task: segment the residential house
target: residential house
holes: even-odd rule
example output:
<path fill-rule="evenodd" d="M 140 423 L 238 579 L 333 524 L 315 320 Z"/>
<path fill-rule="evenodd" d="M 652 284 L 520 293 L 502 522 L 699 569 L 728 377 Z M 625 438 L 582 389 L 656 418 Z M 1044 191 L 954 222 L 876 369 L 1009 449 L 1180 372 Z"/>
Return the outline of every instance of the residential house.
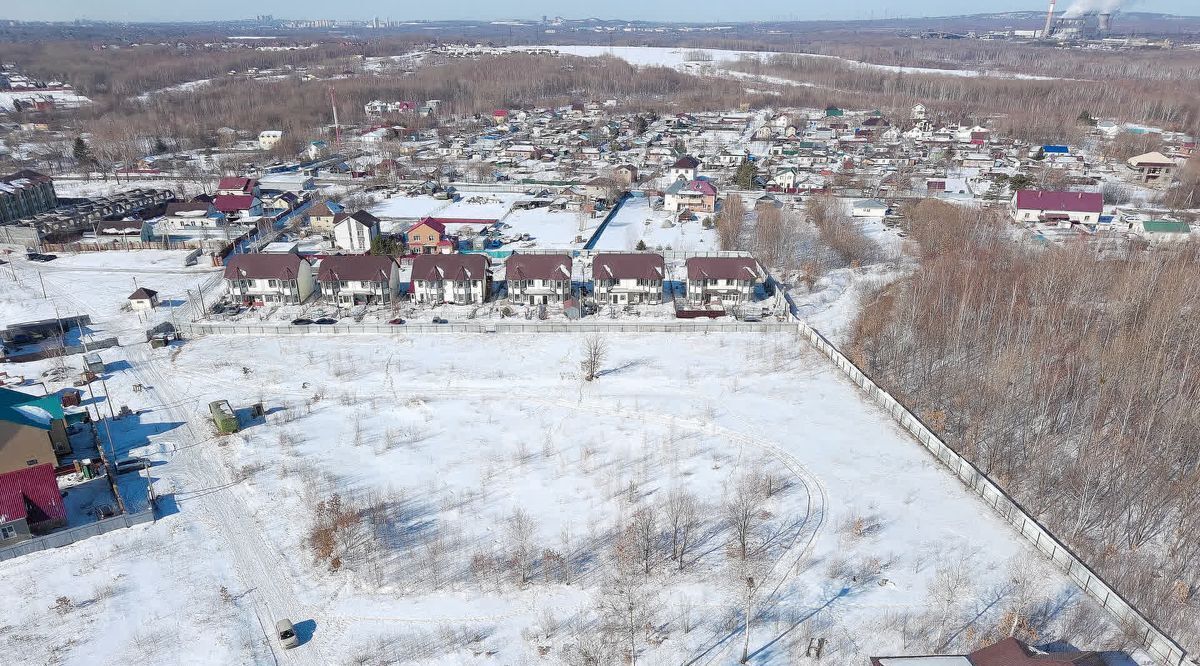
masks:
<path fill-rule="evenodd" d="M 700 179 L 688 181 L 677 180 L 665 191 L 664 202 L 664 209 L 673 212 L 679 212 L 685 210 L 711 213 L 716 211 L 716 204 L 718 193 L 716 186 L 710 180 Z"/>
<path fill-rule="evenodd" d="M 869 218 L 881 218 L 887 215 L 888 208 L 887 204 L 876 199 L 866 199 L 853 202 L 851 212 L 852 217 Z"/>
<path fill-rule="evenodd" d="M 135 311 L 141 311 L 153 309 L 159 305 L 158 292 L 154 290 L 140 287 L 128 297 L 130 308 Z"/>
<path fill-rule="evenodd" d="M 27 540 L 38 534 L 67 525 L 67 511 L 57 483 L 53 463 L 41 463 L 36 465 L 0 473 L 0 547 Z"/>
<path fill-rule="evenodd" d="M 57 464 L 57 455 L 65 455 L 71 451 L 62 408 L 58 395 L 34 396 L 15 390 L 0 388 L 0 473 L 44 463 Z"/>
<path fill-rule="evenodd" d="M 256 197 L 261 197 L 261 187 L 259 181 L 253 178 L 243 177 L 223 177 L 219 180 L 216 195 L 248 195 Z"/>
<path fill-rule="evenodd" d="M 565 254 L 528 254 L 514 253 L 505 261 L 508 296 L 513 302 L 524 303 L 529 305 L 562 303 L 571 297 L 572 279 L 572 258 Z"/>
<path fill-rule="evenodd" d="M 449 253 L 453 248 L 453 243 L 448 239 L 445 225 L 440 221 L 430 218 L 423 218 L 406 232 L 406 245 L 411 253 L 420 254 Z"/>
<path fill-rule="evenodd" d="M 1166 184 L 1170 183 L 1174 174 L 1179 167 L 1178 162 L 1156 151 L 1132 157 L 1127 160 L 1127 166 L 1137 173 L 1140 181 L 1147 184 Z"/>
<path fill-rule="evenodd" d="M 685 261 L 687 275 L 686 298 L 690 305 L 699 306 L 711 303 L 736 304 L 751 301 L 753 297 L 755 284 L 762 280 L 762 274 L 757 261 L 749 257 L 690 257 Z"/>
<path fill-rule="evenodd" d="M 1010 211 L 1015 221 L 1021 222 L 1078 223 L 1090 224 L 1098 222 L 1103 208 L 1103 197 L 1101 193 L 1022 190 L 1015 194 L 1011 202 Z"/>
<path fill-rule="evenodd" d="M 359 305 L 391 303 L 399 289 L 399 270 L 395 260 L 387 256 L 363 255 L 334 255 L 321 259 L 317 271 L 317 277 L 320 293 L 340 306 L 351 307 Z"/>
<path fill-rule="evenodd" d="M 627 187 L 632 185 L 637 182 L 639 172 L 637 167 L 631 164 L 622 164 L 614 169 L 614 175 L 619 181 Z"/>
<path fill-rule="evenodd" d="M 1010 637 L 966 655 L 955 656 L 945 655 L 874 657 L 870 659 L 871 666 L 927 666 L 934 664 L 942 666 L 1105 666 L 1106 662 L 1099 653 L 1093 652 L 1066 651 L 1049 653 L 1038 650 L 1014 638 Z"/>
<path fill-rule="evenodd" d="M 689 155 L 685 155 L 674 162 L 668 170 L 667 175 L 669 179 L 673 181 L 678 180 L 691 181 L 697 178 L 700 165 L 700 161 Z"/>
<path fill-rule="evenodd" d="M 366 211 L 361 210 L 352 214 L 340 213 L 335 216 L 333 239 L 335 247 L 348 252 L 365 253 L 370 251 L 374 240 L 380 235 L 380 220 Z"/>
<path fill-rule="evenodd" d="M 259 253 L 234 255 L 226 261 L 224 274 L 231 295 L 242 304 L 260 306 L 266 304 L 299 304 L 304 302 L 313 294 L 315 283 L 312 264 L 295 253 L 285 253 L 275 254 Z"/>
<path fill-rule="evenodd" d="M 461 304 L 482 303 L 486 301 L 491 288 L 490 262 L 487 256 L 482 254 L 428 254 L 418 256 L 413 259 L 410 287 L 410 297 L 414 302 L 434 304 L 448 303 Z"/>
<path fill-rule="evenodd" d="M 240 194 L 219 194 L 213 201 L 214 207 L 229 219 L 239 219 L 249 217 L 261 217 L 263 213 L 262 201 L 256 196 Z"/>
<path fill-rule="evenodd" d="M 599 303 L 626 304 L 657 304 L 662 302 L 665 273 L 664 260 L 661 255 L 653 253 L 599 253 L 592 258 L 592 279 L 594 299 Z"/>
<path fill-rule="evenodd" d="M 308 208 L 305 214 L 308 220 L 309 228 L 315 233 L 326 235 L 333 235 L 336 214 L 343 212 L 343 208 L 335 202 L 323 201 L 314 204 Z"/>
<path fill-rule="evenodd" d="M 1142 222 L 1142 236 L 1152 242 L 1171 242 L 1188 240 L 1192 232 L 1189 224 L 1185 222 L 1157 219 L 1159 220 L 1146 220 Z"/>

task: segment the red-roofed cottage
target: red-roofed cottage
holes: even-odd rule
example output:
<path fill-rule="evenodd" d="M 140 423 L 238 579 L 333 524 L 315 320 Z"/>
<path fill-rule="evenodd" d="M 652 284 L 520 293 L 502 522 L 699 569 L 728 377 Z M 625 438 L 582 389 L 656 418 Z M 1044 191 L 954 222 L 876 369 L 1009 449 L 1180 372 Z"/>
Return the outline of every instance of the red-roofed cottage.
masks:
<path fill-rule="evenodd" d="M 410 293 L 413 301 L 421 303 L 483 303 L 488 297 L 491 282 L 490 262 L 485 254 L 445 254 L 441 255 L 421 255 L 413 259 Z"/>
<path fill-rule="evenodd" d="M 870 659 L 871 666 L 930 666 L 934 664 L 942 666 L 1104 666 L 1105 662 L 1101 655 L 1095 652 L 1081 652 L 1077 651 L 1048 653 L 1036 650 L 1014 638 L 1010 637 L 966 655 L 956 656 L 952 655 L 876 657 Z"/>
<path fill-rule="evenodd" d="M 453 249 L 451 244 L 442 242 L 447 240 L 446 227 L 442 222 L 431 218 L 424 218 L 411 227 L 406 234 L 406 243 L 410 252 L 417 254 L 432 254 L 440 252 L 449 252 Z"/>
<path fill-rule="evenodd" d="M 686 260 L 687 281 L 686 290 L 688 304 L 696 306 L 712 303 L 735 304 L 752 301 L 754 285 L 763 278 L 757 261 L 750 257 L 691 257 Z"/>
<path fill-rule="evenodd" d="M 60 493 L 52 464 L 46 463 L 0 474 L 0 546 L 26 540 L 39 533 L 48 531 L 65 525 L 67 521 L 67 512 Z"/>
<path fill-rule="evenodd" d="M 303 303 L 313 293 L 315 285 L 312 266 L 307 260 L 295 254 L 289 253 L 277 254 L 259 253 L 233 255 L 226 262 L 224 276 L 229 286 L 231 295 L 246 305 L 261 305 L 274 303 L 295 304 Z"/>
<path fill-rule="evenodd" d="M 395 260 L 387 256 L 365 255 L 336 255 L 324 258 L 318 266 L 317 277 L 321 294 L 341 306 L 350 307 L 358 305 L 390 303 L 399 290 L 399 271 Z"/>
<path fill-rule="evenodd" d="M 572 282 L 572 258 L 565 254 L 529 254 L 513 253 L 505 262 L 508 296 L 513 302 L 531 305 L 562 303 L 570 298 Z"/>
<path fill-rule="evenodd" d="M 664 260 L 661 255 L 653 253 L 601 253 L 594 256 L 592 263 L 593 292 L 596 302 L 618 304 L 661 303 L 663 294 Z"/>
<path fill-rule="evenodd" d="M 1013 198 L 1010 211 L 1017 222 L 1030 222 L 1073 223 L 1096 224 L 1103 209 L 1103 195 L 1099 193 L 1020 190 Z"/>

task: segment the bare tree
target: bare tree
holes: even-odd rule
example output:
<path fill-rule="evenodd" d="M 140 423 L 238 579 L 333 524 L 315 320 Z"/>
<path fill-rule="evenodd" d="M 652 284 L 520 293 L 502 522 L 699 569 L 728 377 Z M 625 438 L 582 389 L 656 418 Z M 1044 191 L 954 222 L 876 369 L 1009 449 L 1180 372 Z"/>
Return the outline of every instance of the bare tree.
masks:
<path fill-rule="evenodd" d="M 732 490 L 728 491 L 723 508 L 726 521 L 732 532 L 731 549 L 737 560 L 749 560 L 754 550 L 754 540 L 763 520 L 765 497 L 762 491 L 763 485 L 754 474 L 748 474 L 737 479 Z"/>
<path fill-rule="evenodd" d="M 663 509 L 666 526 L 670 533 L 671 549 L 671 559 L 676 561 L 679 570 L 683 570 L 687 561 L 687 556 L 696 539 L 701 525 L 699 502 L 695 495 L 685 490 L 676 489 L 669 493 L 664 503 Z"/>
<path fill-rule="evenodd" d="M 536 531 L 536 525 L 533 518 L 523 509 L 518 507 L 505 520 L 505 529 L 508 542 L 509 561 L 521 585 L 527 584 L 532 578 L 534 564 L 537 552 L 534 542 Z"/>
<path fill-rule="evenodd" d="M 583 348 L 583 355 L 582 368 L 585 380 L 592 381 L 598 377 L 608 353 L 608 344 L 602 336 L 593 334 L 585 338 Z"/>

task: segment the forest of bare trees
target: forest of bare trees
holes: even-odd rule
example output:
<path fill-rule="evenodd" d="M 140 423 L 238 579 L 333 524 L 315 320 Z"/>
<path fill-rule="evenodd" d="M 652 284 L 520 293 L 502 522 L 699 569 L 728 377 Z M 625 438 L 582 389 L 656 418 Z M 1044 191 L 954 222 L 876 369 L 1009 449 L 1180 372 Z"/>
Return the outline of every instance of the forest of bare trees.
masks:
<path fill-rule="evenodd" d="M 1035 249 L 1011 239 L 1000 218 L 928 200 L 912 210 L 912 235 L 921 255 L 919 268 L 909 277 L 866 298 L 850 352 L 857 364 L 917 413 L 953 447 L 997 481 L 1150 617 L 1186 643 L 1200 641 L 1200 496 L 1200 371 L 1200 248 L 1193 244 L 1150 250 L 1098 251 L 1090 244 Z"/>

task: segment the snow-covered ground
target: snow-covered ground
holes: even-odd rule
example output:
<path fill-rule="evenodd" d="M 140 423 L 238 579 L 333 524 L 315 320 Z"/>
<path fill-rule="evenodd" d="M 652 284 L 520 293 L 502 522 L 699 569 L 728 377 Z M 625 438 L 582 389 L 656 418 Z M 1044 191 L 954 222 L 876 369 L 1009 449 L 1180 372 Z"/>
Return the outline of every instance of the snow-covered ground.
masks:
<path fill-rule="evenodd" d="M 1084 638 L 1068 632 L 1077 609 L 1090 603 L 832 368 L 791 334 L 765 334 L 610 334 L 599 380 L 581 380 L 582 336 L 572 334 L 305 337 L 211 336 L 160 349 L 131 343 L 101 352 L 111 369 L 106 385 L 113 399 L 139 413 L 113 432 L 120 452 L 153 458 L 153 485 L 163 500 L 158 521 L 0 563 L 0 574 L 29 583 L 0 607 L 1 636 L 31 663 L 92 664 L 97 658 L 195 664 L 348 663 L 358 658 L 421 664 L 565 662 L 567 646 L 593 635 L 613 594 L 613 537 L 638 508 L 659 504 L 673 490 L 687 490 L 703 502 L 701 536 L 683 571 L 659 553 L 636 588 L 656 630 L 639 639 L 640 663 L 732 663 L 740 647 L 742 590 L 729 567 L 731 534 L 720 507 L 753 475 L 771 474 L 772 491 L 755 513 L 759 617 L 750 637 L 757 664 L 790 664 L 811 637 L 824 637 L 830 663 L 863 664 L 867 655 L 909 652 L 903 627 L 930 620 L 955 628 L 950 650 L 997 626 L 1015 603 L 1050 609 L 1041 634 L 1105 645 L 1105 628 Z M 71 258 L 69 276 L 89 289 L 72 296 L 107 329 L 137 328 L 136 314 L 122 311 L 121 266 L 167 271 L 168 254 L 107 253 Z M 334 496 L 381 507 L 335 572 L 315 560 L 307 540 L 316 505 Z M 226 398 L 243 416 L 243 431 L 219 438 L 210 423 L 208 402 Z M 306 645 L 282 654 L 267 635 L 280 616 L 296 622 Z M 512 570 L 519 514 L 524 552 L 534 552 L 525 583 Z M 28 298 L 29 266 L 20 264 L 23 286 L 0 282 L 5 301 Z M 269 415 L 255 421 L 246 411 L 261 401 Z"/>
<path fill-rule="evenodd" d="M 115 251 L 58 255 L 58 259 L 44 263 L 28 262 L 21 251 L 5 257 L 12 265 L 0 266 L 4 282 L 0 290 L 0 327 L 12 323 L 83 314 L 91 314 L 93 323 L 86 332 L 97 339 L 115 336 L 123 340 L 130 337 L 137 339 L 144 330 L 171 317 L 172 307 L 185 305 L 189 293 L 212 278 L 219 269 L 202 265 L 187 267 L 183 264 L 188 251 L 142 250 L 138 251 Z M 149 312 L 131 312 L 126 309 L 128 296 L 140 286 L 155 290 L 164 306 Z"/>
<path fill-rule="evenodd" d="M 98 197 L 109 196 L 139 188 L 144 189 L 176 189 L 177 180 L 165 179 L 142 178 L 128 179 L 122 177 L 119 181 L 110 176 L 107 180 L 98 178 L 89 180 L 55 178 L 54 184 L 56 193 L 59 197 Z"/>
<path fill-rule="evenodd" d="M 1057 77 L 1036 76 L 989 70 L 944 69 L 882 65 L 833 56 L 805 53 L 789 53 L 665 47 L 602 46 L 592 45 L 567 45 L 552 47 L 560 53 L 584 57 L 614 56 L 637 66 L 661 66 L 698 73 L 714 69 L 724 69 L 730 64 L 742 58 L 768 58 L 778 55 L 785 55 L 801 57 L 835 59 L 857 67 L 892 72 L 919 74 L 931 74 L 961 77 L 976 77 L 1013 78 L 1035 80 L 1056 80 Z M 692 57 L 700 53 L 706 54 L 706 60 L 697 60 Z M 521 50 L 531 47 L 517 46 L 510 50 Z"/>
<path fill-rule="evenodd" d="M 681 222 L 675 221 L 675 215 L 666 211 L 651 209 L 649 197 L 633 197 L 628 199 L 607 226 L 595 246 L 595 250 L 635 250 L 639 241 L 644 241 L 648 249 L 669 249 L 683 251 L 715 251 L 720 249 L 715 229 L 705 229 L 700 220 Z"/>

